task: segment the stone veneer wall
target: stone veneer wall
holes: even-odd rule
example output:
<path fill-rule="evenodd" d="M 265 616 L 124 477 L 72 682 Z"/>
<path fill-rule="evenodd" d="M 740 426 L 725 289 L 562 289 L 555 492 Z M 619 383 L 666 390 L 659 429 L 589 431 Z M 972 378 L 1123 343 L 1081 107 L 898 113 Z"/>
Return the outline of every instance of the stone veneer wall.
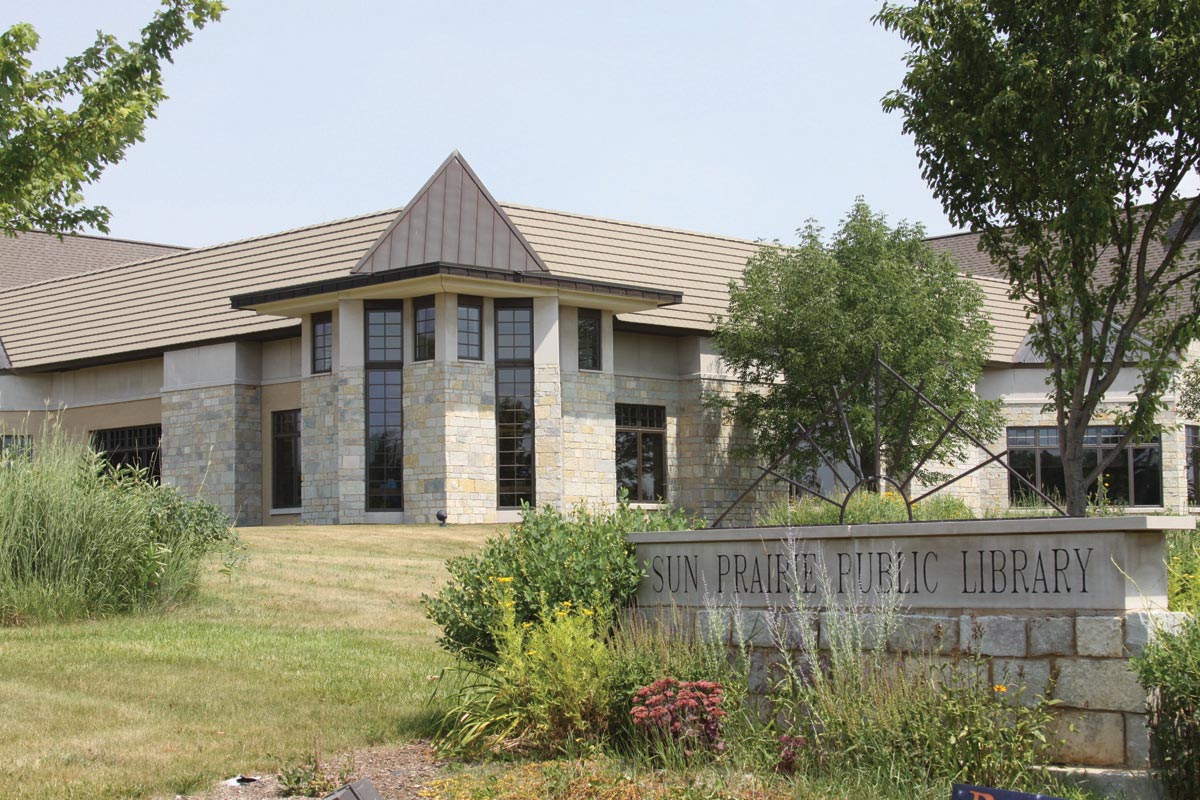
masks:
<path fill-rule="evenodd" d="M 301 446 L 302 472 L 302 520 L 315 524 L 343 524 L 365 522 L 365 426 L 364 371 L 360 369 L 304 377 L 301 388 L 302 435 Z"/>
<path fill-rule="evenodd" d="M 1145 722 L 1146 696 L 1128 662 L 1139 653 L 1157 630 L 1175 628 L 1183 615 L 1169 612 L 1132 611 L 1124 614 L 1067 611 L 1053 616 L 1035 612 L 997 616 L 995 611 L 961 614 L 912 611 L 901 615 L 885 641 L 872 632 L 872 614 L 864 615 L 864 649 L 883 648 L 899 657 L 921 657 L 932 665 L 952 663 L 955 650 L 970 650 L 986 657 L 987 685 L 1025 686 L 1019 701 L 1029 704 L 1040 695 L 1057 700 L 1055 739 L 1061 741 L 1055 761 L 1066 764 L 1138 768 L 1147 767 L 1149 740 Z M 799 624 L 793 612 L 707 610 L 696 614 L 699 630 L 721 632 L 731 646 L 740 642 L 749 647 L 751 692 L 767 696 L 782 677 L 785 660 L 778 645 L 778 631 L 787 631 L 789 649 L 800 650 Z M 829 614 L 813 613 L 808 622 L 822 652 L 829 652 Z"/>
<path fill-rule="evenodd" d="M 718 378 L 701 377 L 672 380 L 618 375 L 615 379 L 615 402 L 665 406 L 667 412 L 668 482 L 668 502 L 711 521 L 725 511 L 760 473 L 752 461 L 735 459 L 730 453 L 731 447 L 745 439 L 745 435 L 723 420 L 721 412 L 705 405 L 705 393 L 727 393 L 735 390 L 735 383 Z M 727 519 L 727 524 L 751 524 L 759 509 L 788 496 L 776 480 L 768 478 L 736 507 Z"/>
<path fill-rule="evenodd" d="M 404 409 L 404 509 L 406 517 L 414 522 L 434 522 L 436 513 L 446 507 L 447 453 L 463 445 L 447 436 L 446 406 L 449 377 L 448 372 L 449 364 L 433 361 L 422 361 L 404 367 L 403 405 Z"/>
<path fill-rule="evenodd" d="M 497 485 L 495 394 L 495 371 L 491 364 L 472 361 L 459 361 L 443 365 L 446 377 L 444 426 L 446 475 L 445 507 L 453 523 L 486 523 L 496 521 Z"/>
<path fill-rule="evenodd" d="M 562 507 L 564 481 L 563 470 L 563 419 L 561 370 L 557 364 L 535 364 L 534 369 L 534 415 L 535 431 L 534 440 L 536 476 L 535 483 L 535 504 Z"/>
<path fill-rule="evenodd" d="M 262 514 L 261 388 L 257 386 L 233 384 L 163 392 L 162 400 L 162 480 L 188 494 L 200 494 L 215 503 L 236 522 L 248 525 L 261 524 Z"/>
<path fill-rule="evenodd" d="M 562 376 L 562 430 L 563 504 L 568 507 L 583 503 L 596 504 L 611 504 L 616 498 L 615 440 L 615 393 L 613 376 L 605 372 L 569 372 Z"/>
<path fill-rule="evenodd" d="M 337 378 L 332 373 L 313 375 L 302 380 L 301 387 L 302 520 L 315 524 L 332 524 L 338 520 L 339 502 L 336 479 L 339 459 L 337 417 L 338 413 Z"/>

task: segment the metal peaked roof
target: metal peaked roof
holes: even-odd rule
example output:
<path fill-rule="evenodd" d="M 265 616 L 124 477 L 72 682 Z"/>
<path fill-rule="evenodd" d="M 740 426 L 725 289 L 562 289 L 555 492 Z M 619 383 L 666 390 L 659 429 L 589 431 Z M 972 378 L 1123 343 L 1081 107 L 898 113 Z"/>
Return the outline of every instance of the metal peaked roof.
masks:
<path fill-rule="evenodd" d="M 493 197 L 459 152 L 454 150 L 362 258 L 352 271 L 356 273 L 375 273 L 440 262 L 519 272 L 535 270 L 548 271 L 543 261 Z"/>

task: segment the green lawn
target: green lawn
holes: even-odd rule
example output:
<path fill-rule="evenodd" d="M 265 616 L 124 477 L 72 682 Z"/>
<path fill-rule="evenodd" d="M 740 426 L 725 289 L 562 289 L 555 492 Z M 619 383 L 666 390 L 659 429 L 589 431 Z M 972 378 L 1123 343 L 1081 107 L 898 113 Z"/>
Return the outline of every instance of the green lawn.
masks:
<path fill-rule="evenodd" d="M 163 615 L 0 630 L 0 798 L 131 798 L 192 792 L 233 774 L 270 771 L 317 745 L 323 754 L 426 734 L 432 717 L 430 677 L 449 662 L 435 644 L 436 630 L 419 609 L 419 595 L 435 590 L 444 579 L 443 560 L 476 548 L 497 527 L 300 526 L 243 530 L 249 561 L 232 580 L 212 569 L 193 603 Z"/>

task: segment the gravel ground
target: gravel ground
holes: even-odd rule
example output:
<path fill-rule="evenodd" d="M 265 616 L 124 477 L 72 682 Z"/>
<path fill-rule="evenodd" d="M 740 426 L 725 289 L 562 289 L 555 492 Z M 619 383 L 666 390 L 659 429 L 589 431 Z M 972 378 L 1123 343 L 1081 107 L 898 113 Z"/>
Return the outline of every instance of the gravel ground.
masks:
<path fill-rule="evenodd" d="M 369 748 L 353 752 L 354 767 L 352 781 L 368 777 L 385 800 L 415 800 L 429 796 L 420 794 L 442 769 L 427 742 L 399 746 Z M 278 782 L 274 775 L 265 775 L 257 782 L 241 786 L 229 786 L 220 782 L 203 795 L 177 796 L 178 800 L 275 800 L 281 796 Z M 345 756 L 332 759 L 332 763 L 341 764 Z"/>

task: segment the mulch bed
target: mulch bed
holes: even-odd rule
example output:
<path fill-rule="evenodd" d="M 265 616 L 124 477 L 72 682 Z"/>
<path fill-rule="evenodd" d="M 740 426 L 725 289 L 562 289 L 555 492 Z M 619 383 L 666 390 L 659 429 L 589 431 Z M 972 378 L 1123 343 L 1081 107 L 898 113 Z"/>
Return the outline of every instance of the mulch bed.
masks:
<path fill-rule="evenodd" d="M 429 797 L 428 783 L 437 777 L 443 765 L 438 761 L 427 742 L 395 746 L 374 747 L 353 752 L 353 780 L 369 778 L 385 800 L 416 800 Z M 220 782 L 203 795 L 177 796 L 177 800 L 275 800 L 281 797 L 278 780 L 271 774 L 262 776 L 257 782 L 240 786 L 229 786 Z M 334 764 L 343 762 L 344 757 L 332 759 Z"/>

